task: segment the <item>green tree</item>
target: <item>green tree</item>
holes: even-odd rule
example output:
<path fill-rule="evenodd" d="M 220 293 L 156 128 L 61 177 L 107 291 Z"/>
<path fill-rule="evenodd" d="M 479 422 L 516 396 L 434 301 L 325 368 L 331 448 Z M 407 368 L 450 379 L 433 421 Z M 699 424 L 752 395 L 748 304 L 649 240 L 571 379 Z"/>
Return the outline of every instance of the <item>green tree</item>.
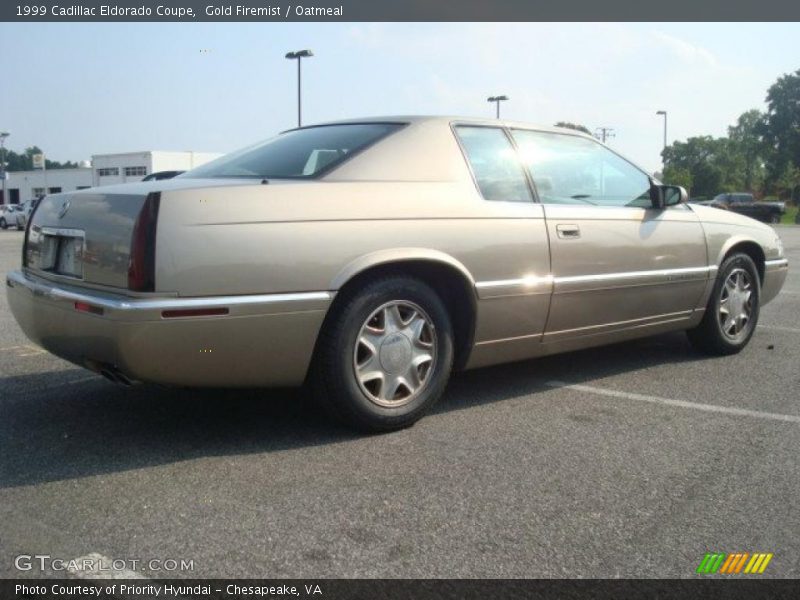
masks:
<path fill-rule="evenodd" d="M 39 147 L 34 145 L 25 149 L 24 153 L 17 153 L 12 150 L 6 150 L 6 169 L 9 171 L 22 171 L 33 170 L 33 155 L 43 153 Z M 53 169 L 74 168 L 78 166 L 77 162 L 68 161 L 64 163 L 56 161 L 52 161 L 46 158 L 45 160 L 47 169 Z"/>
<path fill-rule="evenodd" d="M 764 166 L 765 146 L 762 136 L 765 122 L 765 115 L 756 109 L 744 112 L 738 119 L 735 125 L 728 127 L 729 145 L 729 152 L 737 157 L 741 163 L 743 183 L 743 189 L 750 191 L 756 191 L 763 188 L 765 170 Z"/>
<path fill-rule="evenodd" d="M 727 138 L 713 138 L 709 136 L 690 137 L 686 142 L 676 142 L 664 149 L 662 153 L 665 167 L 665 179 L 667 173 L 688 173 L 691 179 L 690 194 L 694 196 L 712 196 L 722 191 L 725 183 L 726 174 L 723 170 L 723 166 L 730 162 L 728 143 Z"/>
<path fill-rule="evenodd" d="M 567 128 L 579 131 L 591 135 L 589 129 L 582 125 L 564 121 L 560 121 L 555 124 L 555 127 Z"/>
<path fill-rule="evenodd" d="M 665 184 L 672 185 L 678 185 L 683 187 L 687 190 L 691 190 L 693 186 L 693 180 L 691 171 L 688 168 L 668 166 L 663 173 L 663 180 Z"/>
<path fill-rule="evenodd" d="M 786 185 L 785 174 L 793 168 L 800 168 L 800 70 L 793 73 L 783 75 L 769 88 L 766 98 L 768 108 L 762 130 L 767 150 L 767 182 L 771 189 Z M 794 199 L 798 199 L 800 192 L 796 184 L 790 191 Z"/>

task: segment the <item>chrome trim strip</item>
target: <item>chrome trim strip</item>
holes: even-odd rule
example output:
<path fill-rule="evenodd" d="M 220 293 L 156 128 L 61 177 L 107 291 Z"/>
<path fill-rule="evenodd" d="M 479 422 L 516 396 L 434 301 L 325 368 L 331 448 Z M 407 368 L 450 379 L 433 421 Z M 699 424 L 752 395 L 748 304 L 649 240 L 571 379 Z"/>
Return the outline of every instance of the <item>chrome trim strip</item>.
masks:
<path fill-rule="evenodd" d="M 540 284 L 588 282 L 645 277 L 678 275 L 683 274 L 699 274 L 716 272 L 718 268 L 715 264 L 702 267 L 681 268 L 641 271 L 609 273 L 602 274 L 556 277 L 551 274 L 543 276 L 529 276 L 515 279 L 495 280 L 476 282 L 475 287 L 481 289 L 516 286 L 523 287 L 533 287 Z"/>
<path fill-rule="evenodd" d="M 49 236 L 55 236 L 74 237 L 85 238 L 85 232 L 79 229 L 69 228 L 41 227 L 38 233 Z"/>
<path fill-rule="evenodd" d="M 683 268 L 642 271 L 611 273 L 588 275 L 571 276 L 555 277 L 555 283 L 568 283 L 604 281 L 619 279 L 633 279 L 643 277 L 668 277 L 673 275 L 710 273 L 717 270 L 717 266 L 707 266 L 703 267 Z"/>
<path fill-rule="evenodd" d="M 531 276 L 515 279 L 497 280 L 477 282 L 475 283 L 475 287 L 479 289 L 484 289 L 498 287 L 509 287 L 514 286 L 533 287 L 537 285 L 552 283 L 553 279 L 552 275 L 547 275 L 545 276 Z"/>
<path fill-rule="evenodd" d="M 7 285 L 14 288 L 17 284 L 26 288 L 35 296 L 57 301 L 84 302 L 111 310 L 127 312 L 146 310 L 161 310 L 231 306 L 324 300 L 331 300 L 332 294 L 326 291 L 293 293 L 183 298 L 147 299 L 123 299 L 102 295 L 95 295 L 72 291 L 52 285 L 46 285 L 27 278 L 19 271 L 13 271 L 7 274 Z"/>
<path fill-rule="evenodd" d="M 788 258 L 782 258 L 780 259 L 773 259 L 764 261 L 765 267 L 775 267 L 788 266 Z"/>

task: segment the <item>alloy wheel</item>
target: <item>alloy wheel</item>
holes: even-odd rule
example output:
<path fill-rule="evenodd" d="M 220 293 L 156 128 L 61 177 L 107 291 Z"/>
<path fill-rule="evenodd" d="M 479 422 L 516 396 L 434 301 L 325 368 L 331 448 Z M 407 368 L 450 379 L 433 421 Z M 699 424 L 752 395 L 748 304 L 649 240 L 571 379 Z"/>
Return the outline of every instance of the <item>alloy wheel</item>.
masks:
<path fill-rule="evenodd" d="M 727 277 L 721 289 L 720 294 L 718 317 L 721 329 L 724 335 L 730 339 L 736 341 L 746 335 L 753 315 L 753 284 L 750 274 L 742 268 L 735 268 Z"/>
<path fill-rule="evenodd" d="M 393 408 L 405 405 L 418 395 L 428 382 L 435 365 L 437 349 L 437 338 L 433 322 L 421 307 L 411 302 L 398 300 L 385 303 L 370 314 L 363 324 L 357 337 L 353 354 L 353 368 L 359 387 L 369 400 L 380 406 Z"/>

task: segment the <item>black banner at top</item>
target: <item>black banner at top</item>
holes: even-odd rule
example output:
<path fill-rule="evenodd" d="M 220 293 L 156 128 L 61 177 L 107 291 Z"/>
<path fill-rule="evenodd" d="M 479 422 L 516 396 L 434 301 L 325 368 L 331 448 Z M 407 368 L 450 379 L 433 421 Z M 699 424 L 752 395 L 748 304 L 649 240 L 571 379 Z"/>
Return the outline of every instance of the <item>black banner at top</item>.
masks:
<path fill-rule="evenodd" d="M 485 22 L 606 21 L 800 21 L 800 2 L 792 0 L 674 0 L 657 2 L 644 0 L 341 0 L 50 0 L 43 1 L 4 0 L 0 5 L 0 20 L 22 22 L 72 22 L 199 21 L 280 22 L 296 21 L 319 22 L 445 21 L 454 22 L 481 21 Z"/>

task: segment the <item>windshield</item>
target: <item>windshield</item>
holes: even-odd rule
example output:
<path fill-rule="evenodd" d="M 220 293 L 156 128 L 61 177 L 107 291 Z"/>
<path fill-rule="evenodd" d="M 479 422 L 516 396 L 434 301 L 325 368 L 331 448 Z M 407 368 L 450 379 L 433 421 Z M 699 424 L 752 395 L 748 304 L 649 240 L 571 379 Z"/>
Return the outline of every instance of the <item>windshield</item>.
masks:
<path fill-rule="evenodd" d="M 331 169 L 349 157 L 402 127 L 396 123 L 356 123 L 354 124 L 328 125 L 292 130 L 266 141 L 222 157 L 178 176 L 184 178 L 262 178 L 266 179 L 301 178 L 311 178 Z"/>

